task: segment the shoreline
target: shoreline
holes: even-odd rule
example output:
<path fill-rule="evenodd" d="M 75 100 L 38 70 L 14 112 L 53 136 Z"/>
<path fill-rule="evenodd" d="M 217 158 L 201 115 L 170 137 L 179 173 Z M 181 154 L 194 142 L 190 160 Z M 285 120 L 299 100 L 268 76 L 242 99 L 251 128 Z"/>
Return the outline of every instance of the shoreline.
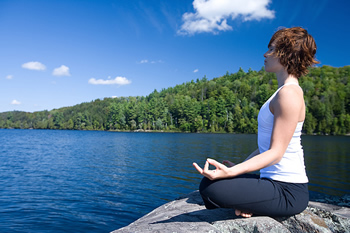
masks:
<path fill-rule="evenodd" d="M 167 130 L 145 130 L 141 129 L 135 130 L 101 130 L 91 129 L 93 130 L 87 129 L 44 129 L 24 128 L 0 128 L 0 129 L 19 130 L 59 130 L 80 131 L 91 131 L 112 132 L 120 132 L 141 133 L 174 133 L 195 134 L 228 134 L 247 135 L 251 135 L 255 133 L 251 133 L 223 132 L 219 132 L 221 131 L 215 132 L 191 132 L 187 131 Z M 350 136 L 350 133 L 344 134 L 309 134 L 303 133 L 300 135 L 311 136 L 346 136 L 346 137 Z"/>

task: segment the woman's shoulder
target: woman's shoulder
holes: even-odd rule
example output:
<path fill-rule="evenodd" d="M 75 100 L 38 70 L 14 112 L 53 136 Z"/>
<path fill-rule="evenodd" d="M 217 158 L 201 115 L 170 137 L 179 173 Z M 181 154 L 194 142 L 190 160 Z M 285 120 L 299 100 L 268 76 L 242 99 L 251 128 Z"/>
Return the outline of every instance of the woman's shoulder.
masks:
<path fill-rule="evenodd" d="M 292 96 L 299 96 L 299 95 L 303 96 L 303 92 L 302 88 L 299 85 L 295 84 L 291 84 L 293 85 L 285 85 L 281 88 L 277 94 L 277 95 L 289 97 Z"/>
<path fill-rule="evenodd" d="M 301 108 L 304 103 L 303 94 L 303 92 L 300 86 L 296 85 L 287 85 L 282 88 L 281 88 L 272 101 L 272 108 L 282 108 L 282 109 L 287 108 L 291 110 L 297 110 Z"/>

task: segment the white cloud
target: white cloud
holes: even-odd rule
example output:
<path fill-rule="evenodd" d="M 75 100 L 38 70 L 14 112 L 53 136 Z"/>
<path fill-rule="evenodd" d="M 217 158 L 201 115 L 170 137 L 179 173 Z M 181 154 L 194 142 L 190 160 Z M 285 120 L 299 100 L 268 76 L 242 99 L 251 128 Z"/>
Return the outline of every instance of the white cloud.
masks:
<path fill-rule="evenodd" d="M 54 69 L 52 75 L 57 76 L 70 76 L 69 67 L 65 66 L 66 65 L 62 65 L 59 67 Z"/>
<path fill-rule="evenodd" d="M 200 70 L 196 69 L 192 72 L 196 73 Z"/>
<path fill-rule="evenodd" d="M 12 80 L 10 79 L 13 79 L 13 75 L 8 75 L 7 74 L 6 79 Z"/>
<path fill-rule="evenodd" d="M 98 85 L 126 85 L 131 83 L 131 81 L 124 77 L 115 77 L 117 78 L 113 79 L 108 78 L 107 80 L 91 78 L 88 82 L 89 84 Z"/>
<path fill-rule="evenodd" d="M 137 62 L 140 64 L 144 64 L 148 63 L 152 64 L 161 63 L 165 63 L 161 60 L 154 61 L 150 61 L 146 59 L 143 60 L 139 61 L 141 62 Z"/>
<path fill-rule="evenodd" d="M 22 103 L 16 100 L 13 100 L 11 103 L 11 105 L 20 105 Z"/>
<path fill-rule="evenodd" d="M 227 24 L 227 19 L 240 19 L 243 21 L 260 20 L 264 18 L 274 18 L 274 11 L 267 9 L 268 6 L 271 0 L 194 0 L 193 5 L 195 12 L 193 13 L 186 12 L 183 16 L 183 24 L 177 34 L 191 35 L 204 32 L 213 33 L 217 33 L 221 31 L 233 30 L 231 26 Z"/>
<path fill-rule="evenodd" d="M 28 62 L 23 64 L 22 63 L 22 68 L 28 69 L 31 70 L 44 70 L 46 69 L 45 65 L 41 64 L 43 63 L 37 62 Z"/>
<path fill-rule="evenodd" d="M 118 96 L 112 96 L 111 98 L 116 99 L 114 98 L 118 98 Z"/>

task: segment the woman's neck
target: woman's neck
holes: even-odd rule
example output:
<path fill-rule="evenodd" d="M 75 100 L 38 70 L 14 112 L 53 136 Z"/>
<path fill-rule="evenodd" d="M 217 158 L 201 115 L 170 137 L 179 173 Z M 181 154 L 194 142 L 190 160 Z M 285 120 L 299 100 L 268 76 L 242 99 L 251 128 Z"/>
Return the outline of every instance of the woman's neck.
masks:
<path fill-rule="evenodd" d="M 297 78 L 293 75 L 286 73 L 288 72 L 284 70 L 284 71 L 277 73 L 276 74 L 278 83 L 278 87 L 280 87 L 286 84 L 287 83 L 297 83 L 298 85 L 298 78 Z"/>

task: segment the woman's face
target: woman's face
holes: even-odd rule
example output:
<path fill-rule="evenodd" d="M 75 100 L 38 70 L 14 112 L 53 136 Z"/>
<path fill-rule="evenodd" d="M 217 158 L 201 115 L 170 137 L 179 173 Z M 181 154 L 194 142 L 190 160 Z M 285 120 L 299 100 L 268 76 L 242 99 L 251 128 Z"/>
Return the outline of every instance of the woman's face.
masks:
<path fill-rule="evenodd" d="M 268 72 L 272 72 L 277 73 L 282 70 L 284 70 L 284 68 L 279 61 L 279 58 L 273 55 L 274 49 L 275 49 L 275 45 L 276 44 L 272 43 L 268 50 L 264 55 L 265 59 L 264 63 L 265 67 L 265 70 Z"/>

